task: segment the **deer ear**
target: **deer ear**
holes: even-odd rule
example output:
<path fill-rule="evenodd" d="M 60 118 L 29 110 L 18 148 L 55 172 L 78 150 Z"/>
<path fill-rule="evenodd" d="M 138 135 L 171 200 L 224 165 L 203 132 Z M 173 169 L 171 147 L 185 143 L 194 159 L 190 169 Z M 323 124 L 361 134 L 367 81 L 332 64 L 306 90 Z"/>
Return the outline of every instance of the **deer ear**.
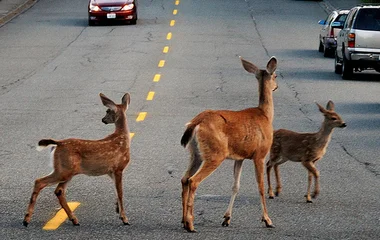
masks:
<path fill-rule="evenodd" d="M 335 109 L 335 106 L 333 102 L 330 100 L 329 101 L 327 104 L 326 109 L 332 111 L 336 110 Z"/>
<path fill-rule="evenodd" d="M 128 109 L 130 102 L 130 95 L 131 94 L 127 93 L 122 97 L 122 103 L 126 108 L 127 109 Z"/>
<path fill-rule="evenodd" d="M 277 67 L 277 60 L 274 56 L 268 61 L 267 66 L 267 72 L 271 74 L 273 74 L 275 71 Z"/>
<path fill-rule="evenodd" d="M 255 65 L 252 63 L 248 61 L 243 59 L 243 58 L 239 56 L 240 59 L 244 68 L 246 71 L 251 73 L 256 74 L 259 72 L 259 68 Z"/>
<path fill-rule="evenodd" d="M 326 109 L 321 106 L 321 105 L 316 102 L 316 104 L 318 107 L 320 111 L 320 112 L 325 113 L 326 111 Z"/>
<path fill-rule="evenodd" d="M 114 111 L 116 111 L 116 106 L 114 102 L 103 94 L 101 92 L 99 95 L 104 106 L 108 107 L 109 108 Z"/>

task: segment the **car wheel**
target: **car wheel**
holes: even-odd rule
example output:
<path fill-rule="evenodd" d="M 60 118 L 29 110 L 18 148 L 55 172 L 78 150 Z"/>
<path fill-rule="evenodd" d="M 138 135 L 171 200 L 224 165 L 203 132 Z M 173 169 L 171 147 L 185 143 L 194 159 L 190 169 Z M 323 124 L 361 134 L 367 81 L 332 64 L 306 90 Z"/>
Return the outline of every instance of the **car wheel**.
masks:
<path fill-rule="evenodd" d="M 318 51 L 321 52 L 325 51 L 324 50 L 324 47 L 321 41 L 319 39 L 319 47 Z"/>
<path fill-rule="evenodd" d="M 353 68 L 349 61 L 346 58 L 344 54 L 343 55 L 342 71 L 341 75 L 342 73 L 342 78 L 348 80 L 350 80 L 352 78 L 353 72 Z"/>
<path fill-rule="evenodd" d="M 95 25 L 95 21 L 89 19 L 88 22 L 89 27 L 90 26 L 94 26 Z"/>
<path fill-rule="evenodd" d="M 337 74 L 341 74 L 342 72 L 342 66 L 339 62 L 339 61 L 336 51 L 335 53 L 335 59 L 334 63 L 335 67 L 335 73 Z"/>
<path fill-rule="evenodd" d="M 328 57 L 331 56 L 331 49 L 329 49 L 325 47 L 324 47 L 323 51 L 323 55 L 324 57 Z"/>

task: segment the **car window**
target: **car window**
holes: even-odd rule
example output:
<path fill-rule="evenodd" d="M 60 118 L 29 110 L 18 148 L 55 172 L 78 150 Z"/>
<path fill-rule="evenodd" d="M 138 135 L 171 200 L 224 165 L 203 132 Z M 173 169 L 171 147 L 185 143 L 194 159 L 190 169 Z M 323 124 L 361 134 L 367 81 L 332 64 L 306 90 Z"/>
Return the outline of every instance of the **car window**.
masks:
<path fill-rule="evenodd" d="M 343 24 L 345 21 L 347 17 L 347 14 L 343 14 L 339 15 L 336 19 L 335 22 L 339 22 Z"/>
<path fill-rule="evenodd" d="M 351 28 L 354 17 L 357 11 L 357 9 L 355 9 L 351 12 L 350 12 L 347 18 L 348 18 L 346 22 L 345 23 L 344 28 Z"/>
<path fill-rule="evenodd" d="M 366 9 L 361 9 L 358 14 L 355 22 L 354 27 L 356 29 L 363 30 L 376 31 L 380 31 L 380 9 L 374 8 L 368 8 Z"/>

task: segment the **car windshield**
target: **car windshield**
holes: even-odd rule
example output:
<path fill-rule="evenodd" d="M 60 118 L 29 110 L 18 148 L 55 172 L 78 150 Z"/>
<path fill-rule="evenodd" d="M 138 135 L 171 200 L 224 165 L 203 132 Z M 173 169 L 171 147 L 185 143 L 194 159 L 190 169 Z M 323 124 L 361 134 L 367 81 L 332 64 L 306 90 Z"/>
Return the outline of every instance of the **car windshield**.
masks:
<path fill-rule="evenodd" d="M 371 8 L 373 9 L 367 8 L 369 9 L 361 9 L 358 14 L 355 23 L 354 28 L 356 29 L 363 30 L 376 31 L 380 31 L 380 8 Z"/>

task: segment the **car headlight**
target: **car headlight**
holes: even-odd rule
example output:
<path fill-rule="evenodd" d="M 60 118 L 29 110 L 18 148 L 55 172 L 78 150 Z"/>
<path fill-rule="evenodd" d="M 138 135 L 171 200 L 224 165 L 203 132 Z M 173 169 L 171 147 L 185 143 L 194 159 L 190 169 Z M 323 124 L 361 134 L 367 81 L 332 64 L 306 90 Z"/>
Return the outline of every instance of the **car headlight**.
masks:
<path fill-rule="evenodd" d="M 130 4 L 125 5 L 121 10 L 123 11 L 130 10 L 132 10 L 134 8 L 134 4 L 132 3 Z"/>
<path fill-rule="evenodd" d="M 101 11 L 100 7 L 91 3 L 89 7 L 90 11 Z"/>

